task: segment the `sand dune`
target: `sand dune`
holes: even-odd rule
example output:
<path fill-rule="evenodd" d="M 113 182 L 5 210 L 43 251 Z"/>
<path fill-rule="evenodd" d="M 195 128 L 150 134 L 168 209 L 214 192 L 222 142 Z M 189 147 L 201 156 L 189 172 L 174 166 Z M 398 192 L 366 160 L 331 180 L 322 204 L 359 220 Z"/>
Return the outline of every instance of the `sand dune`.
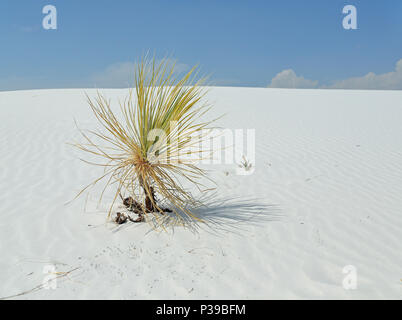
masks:
<path fill-rule="evenodd" d="M 178 228 L 169 233 L 151 232 L 148 224 L 116 226 L 105 222 L 108 198 L 98 207 L 96 203 L 96 189 L 66 206 L 81 188 L 98 176 L 100 169 L 81 162 L 76 151 L 66 144 L 80 138 L 73 119 L 77 119 L 81 126 L 92 126 L 94 122 L 82 89 L 0 92 L 0 180 L 0 297 L 7 297 L 31 290 L 43 282 L 45 266 L 54 265 L 57 272 L 75 271 L 58 279 L 56 289 L 44 288 L 15 297 L 21 299 L 149 299 L 385 299 L 400 299 L 402 295 L 402 92 L 393 91 L 297 90 L 215 87 L 207 94 L 217 115 L 227 113 L 218 124 L 229 129 L 256 129 L 256 151 L 255 170 L 252 175 L 236 175 L 236 164 L 210 166 L 211 176 L 217 181 L 217 192 L 208 202 L 211 206 L 198 212 L 213 226 L 194 232 Z M 348 290 L 343 287 L 344 278 L 343 267 L 353 265 L 357 273 L 357 288 Z M 104 89 L 103 93 L 115 101 L 126 96 L 126 89 Z M 96 90 L 85 90 L 91 96 Z"/>

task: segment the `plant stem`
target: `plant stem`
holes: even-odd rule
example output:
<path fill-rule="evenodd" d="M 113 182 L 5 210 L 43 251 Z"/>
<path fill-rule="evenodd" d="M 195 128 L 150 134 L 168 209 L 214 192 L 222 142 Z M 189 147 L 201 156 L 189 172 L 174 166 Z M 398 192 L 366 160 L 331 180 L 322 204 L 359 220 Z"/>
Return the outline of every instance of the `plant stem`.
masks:
<path fill-rule="evenodd" d="M 139 176 L 139 181 L 141 186 L 142 186 L 145 196 L 145 207 L 148 212 L 153 212 L 154 210 L 154 205 L 156 202 L 155 203 L 154 191 L 153 187 L 149 186 L 149 184 L 140 177 Z"/>

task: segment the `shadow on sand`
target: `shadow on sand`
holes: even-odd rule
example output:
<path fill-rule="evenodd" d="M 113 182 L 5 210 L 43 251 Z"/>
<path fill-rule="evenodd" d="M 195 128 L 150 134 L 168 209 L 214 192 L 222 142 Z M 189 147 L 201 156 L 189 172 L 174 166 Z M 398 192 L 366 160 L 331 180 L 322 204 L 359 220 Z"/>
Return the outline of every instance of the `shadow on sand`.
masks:
<path fill-rule="evenodd" d="M 197 221 L 181 213 L 180 226 L 190 229 L 192 231 L 197 232 L 201 229 L 215 233 L 222 231 L 237 232 L 244 231 L 245 228 L 251 226 L 259 227 L 264 225 L 264 223 L 274 221 L 279 221 L 283 216 L 278 205 L 272 204 L 264 204 L 264 202 L 258 199 L 241 200 L 237 198 L 219 198 L 213 195 L 201 200 L 203 204 L 195 208 L 191 208 L 191 212 L 203 222 Z M 166 223 L 173 232 L 178 225 Z M 172 213 L 170 219 L 178 219 Z M 165 222 L 170 220 L 167 216 Z"/>
<path fill-rule="evenodd" d="M 151 228 L 147 233 L 154 231 L 166 231 L 174 233 L 176 228 L 180 229 L 184 228 L 196 233 L 202 230 L 219 235 L 223 231 L 242 234 L 250 227 L 263 227 L 267 222 L 280 221 L 285 216 L 281 214 L 280 206 L 273 204 L 268 204 L 262 199 L 255 198 L 241 199 L 235 197 L 229 198 L 220 197 L 215 194 L 210 194 L 200 199 L 200 205 L 188 208 L 197 219 L 195 219 L 187 215 L 181 210 L 177 209 L 175 213 L 167 213 L 157 219 L 151 216 L 149 220 Z M 130 224 L 119 225 L 115 227 L 112 232 L 117 232 L 123 229 L 134 227 L 138 227 L 143 224 Z"/>

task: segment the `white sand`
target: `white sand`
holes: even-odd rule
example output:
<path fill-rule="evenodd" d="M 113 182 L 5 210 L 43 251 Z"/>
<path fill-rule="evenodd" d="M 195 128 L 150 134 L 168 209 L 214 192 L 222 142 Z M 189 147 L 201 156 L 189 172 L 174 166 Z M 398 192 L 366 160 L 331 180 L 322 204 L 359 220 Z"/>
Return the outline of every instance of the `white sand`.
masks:
<path fill-rule="evenodd" d="M 291 90 L 243 88 L 213 88 L 208 97 L 215 105 L 215 114 L 228 113 L 219 123 L 228 128 L 256 128 L 256 171 L 250 176 L 235 176 L 236 165 L 210 167 L 212 176 L 218 183 L 218 192 L 210 209 L 201 213 L 211 221 L 226 222 L 229 229 L 216 234 L 202 230 L 196 233 L 176 228 L 174 234 L 149 232 L 149 224 L 125 225 L 118 230 L 112 223 L 105 224 L 106 206 L 96 209 L 94 205 L 95 194 L 91 193 L 84 211 L 85 196 L 69 205 L 64 205 L 87 183 L 97 177 L 101 169 L 89 166 L 77 159 L 78 153 L 65 143 L 80 138 L 74 125 L 73 117 L 84 127 L 89 127 L 95 122 L 81 89 L 0 92 L 0 115 L 2 122 L 0 129 L 0 297 L 14 295 L 40 285 L 45 277 L 43 266 L 54 263 L 58 273 L 80 268 L 57 281 L 57 289 L 43 289 L 20 296 L 21 299 L 112 299 L 162 298 L 173 299 L 278 299 L 329 299 L 382 298 L 401 299 L 402 290 L 402 92 L 390 91 Z M 345 290 L 341 284 L 345 276 L 341 270 L 347 265 L 354 265 L 357 271 L 357 289 Z M 125 97 L 127 90 L 103 90 L 109 98 Z M 240 222 L 249 215 L 255 217 L 250 221 Z M 86 90 L 92 96 L 95 90 Z"/>

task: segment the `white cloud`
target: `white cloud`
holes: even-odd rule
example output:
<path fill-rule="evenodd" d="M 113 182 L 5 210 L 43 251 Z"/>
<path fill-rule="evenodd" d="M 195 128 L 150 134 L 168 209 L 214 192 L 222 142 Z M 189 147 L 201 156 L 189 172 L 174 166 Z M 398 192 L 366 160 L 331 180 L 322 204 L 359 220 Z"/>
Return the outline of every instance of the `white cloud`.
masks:
<path fill-rule="evenodd" d="M 364 76 L 360 77 L 356 77 L 343 80 L 337 81 L 332 85 L 326 87 L 326 88 L 347 89 L 398 89 L 402 89 L 402 59 L 396 63 L 395 70 L 391 72 L 386 73 L 377 75 L 372 72 L 370 72 Z"/>
<path fill-rule="evenodd" d="M 46 88 L 48 89 L 53 88 L 126 88 L 134 86 L 134 73 L 136 68 L 136 64 L 132 62 L 118 62 L 110 65 L 100 71 L 78 79 L 74 79 L 52 78 L 48 76 L 11 76 L 3 78 L 0 78 L 0 91 L 37 89 Z M 176 63 L 175 66 L 175 74 L 179 74 L 190 69 L 186 64 Z M 173 64 L 175 60 L 168 59 L 169 66 Z M 160 60 L 156 60 L 156 64 L 162 61 Z"/>
<path fill-rule="evenodd" d="M 312 80 L 306 79 L 302 76 L 297 76 L 295 72 L 291 69 L 287 69 L 279 73 L 272 79 L 271 84 L 267 87 L 274 88 L 316 88 L 318 84 L 318 81 L 314 81 Z"/>
<path fill-rule="evenodd" d="M 91 85 L 99 88 L 108 87 L 129 87 L 133 86 L 134 78 L 135 64 L 130 62 L 122 62 L 113 64 L 107 67 L 103 71 L 93 74 L 90 78 Z"/>
<path fill-rule="evenodd" d="M 301 76 L 297 76 L 295 72 L 291 69 L 285 70 L 277 74 L 272 80 L 268 87 L 273 88 L 311 88 L 334 89 L 355 89 L 378 90 L 402 90 L 402 58 L 396 64 L 395 70 L 384 74 L 377 74 L 370 72 L 361 77 L 354 77 L 337 81 L 330 85 L 318 85 L 318 81 L 306 79 Z"/>
<path fill-rule="evenodd" d="M 94 86 L 100 88 L 125 88 L 134 86 L 134 73 L 137 67 L 136 63 L 128 62 L 120 62 L 111 65 L 106 68 L 102 71 L 95 74 L 90 77 L 89 81 L 91 86 Z M 180 73 L 185 71 L 189 69 L 187 65 L 179 63 L 175 63 L 175 73 Z M 169 65 L 172 65 L 175 61 L 168 59 Z M 160 63 L 160 60 L 157 60 L 156 63 Z"/>

